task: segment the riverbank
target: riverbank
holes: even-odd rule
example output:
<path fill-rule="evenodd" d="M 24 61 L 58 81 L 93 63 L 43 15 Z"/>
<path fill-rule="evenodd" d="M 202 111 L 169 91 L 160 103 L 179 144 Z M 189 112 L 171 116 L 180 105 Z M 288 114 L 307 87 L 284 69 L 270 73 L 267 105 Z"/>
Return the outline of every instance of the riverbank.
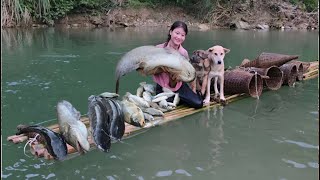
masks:
<path fill-rule="evenodd" d="M 70 14 L 54 22 L 53 26 L 59 27 L 72 28 L 87 27 L 91 28 L 100 27 L 146 27 L 169 26 L 176 20 L 180 20 L 185 21 L 190 28 L 197 28 L 201 30 L 216 29 L 222 28 L 241 29 L 288 29 L 295 30 L 299 29 L 312 30 L 318 29 L 318 12 L 314 12 L 310 13 L 303 11 L 301 7 L 284 2 L 276 3 L 260 5 L 256 5 L 255 8 L 250 8 L 249 5 L 239 4 L 241 5 L 232 8 L 232 12 L 230 9 L 222 7 L 213 12 L 208 23 L 208 17 L 204 18 L 196 18 L 195 15 L 187 13 L 183 8 L 174 6 L 153 8 L 149 7 L 129 8 L 118 7 L 103 14 L 96 15 L 82 14 Z M 32 27 L 46 27 L 49 25 L 45 24 L 33 23 Z"/>

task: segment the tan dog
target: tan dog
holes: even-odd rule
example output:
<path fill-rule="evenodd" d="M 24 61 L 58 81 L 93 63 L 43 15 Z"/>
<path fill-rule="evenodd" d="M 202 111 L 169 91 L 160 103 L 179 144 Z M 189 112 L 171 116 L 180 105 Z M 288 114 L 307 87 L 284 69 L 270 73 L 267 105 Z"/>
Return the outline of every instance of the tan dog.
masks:
<path fill-rule="evenodd" d="M 193 91 L 196 93 L 196 90 L 200 90 L 202 94 L 204 94 L 206 90 L 207 82 L 208 78 L 208 74 L 210 70 L 210 61 L 208 58 L 208 51 L 201 50 L 197 50 L 193 52 L 193 54 L 190 59 L 191 64 L 192 64 L 196 71 L 196 77 L 194 81 L 190 84 Z"/>
<path fill-rule="evenodd" d="M 230 50 L 218 45 L 217 45 L 208 49 L 208 57 L 210 61 L 210 71 L 208 75 L 208 80 L 206 94 L 204 101 L 203 100 L 204 104 L 209 104 L 210 102 L 210 93 L 211 81 L 213 77 L 214 79 L 214 86 L 215 96 L 213 97 L 217 98 L 219 94 L 220 96 L 220 100 L 224 102 L 225 102 L 224 91 L 224 58 L 226 53 L 230 52 Z M 218 82 L 219 80 L 220 91 L 218 91 Z"/>

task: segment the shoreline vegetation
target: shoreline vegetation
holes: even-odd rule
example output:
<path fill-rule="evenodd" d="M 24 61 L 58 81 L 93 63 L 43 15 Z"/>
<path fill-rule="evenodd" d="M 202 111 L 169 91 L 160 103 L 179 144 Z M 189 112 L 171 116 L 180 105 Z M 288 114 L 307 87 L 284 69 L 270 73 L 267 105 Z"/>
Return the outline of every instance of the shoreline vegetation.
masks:
<path fill-rule="evenodd" d="M 313 30 L 318 29 L 318 22 L 319 6 L 317 0 L 233 0 L 175 0 L 173 1 L 167 0 L 67 0 L 2 0 L 1 23 L 1 28 L 40 27 L 62 27 L 69 28 L 88 27 L 92 28 L 107 27 L 146 27 L 167 26 L 176 20 L 181 20 L 186 22 L 188 26 L 202 30 L 225 28 L 236 29 L 288 29 L 293 30 L 300 29 Z"/>

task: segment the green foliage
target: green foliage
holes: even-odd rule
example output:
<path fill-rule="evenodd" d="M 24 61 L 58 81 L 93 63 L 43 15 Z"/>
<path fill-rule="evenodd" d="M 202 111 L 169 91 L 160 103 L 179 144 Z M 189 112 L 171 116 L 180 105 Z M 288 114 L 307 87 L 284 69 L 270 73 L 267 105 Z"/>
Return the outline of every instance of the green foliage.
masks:
<path fill-rule="evenodd" d="M 309 12 L 316 10 L 317 10 L 318 6 L 318 0 L 303 0 L 304 5 L 306 6 L 306 10 Z"/>
<path fill-rule="evenodd" d="M 242 1 L 234 0 L 1 0 L 3 13 L 2 14 L 2 22 L 8 23 L 14 21 L 17 25 L 23 20 L 30 19 L 29 14 L 34 19 L 50 24 L 55 20 L 66 15 L 71 12 L 74 13 L 85 13 L 98 14 L 102 12 L 105 12 L 123 2 L 126 6 L 133 7 L 150 6 L 150 7 L 174 5 L 175 6 L 180 6 L 190 12 L 194 12 L 195 16 L 201 17 L 203 21 L 207 21 L 216 8 L 224 8 L 236 3 L 245 3 L 249 0 L 240 0 Z M 300 5 L 310 12 L 318 9 L 318 0 L 289 0 L 290 3 Z"/>
<path fill-rule="evenodd" d="M 306 10 L 309 12 L 316 10 L 317 10 L 318 6 L 318 0 L 290 0 L 289 2 L 296 5 L 298 4 L 302 4 L 302 5 L 305 9 Z"/>
<path fill-rule="evenodd" d="M 152 7 L 156 5 L 152 2 L 147 0 L 148 1 L 138 0 L 128 0 L 127 6 L 134 7 L 150 6 L 152 6 Z"/>

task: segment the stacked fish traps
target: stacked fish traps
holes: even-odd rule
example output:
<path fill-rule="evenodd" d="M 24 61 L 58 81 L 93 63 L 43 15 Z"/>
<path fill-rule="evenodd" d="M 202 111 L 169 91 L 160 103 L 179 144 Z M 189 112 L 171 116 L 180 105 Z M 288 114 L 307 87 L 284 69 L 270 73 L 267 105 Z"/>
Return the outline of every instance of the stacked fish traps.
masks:
<path fill-rule="evenodd" d="M 246 59 L 242 62 L 240 66 L 232 70 L 226 71 L 225 70 L 224 89 L 225 94 L 237 94 L 244 93 L 248 94 L 252 97 L 258 98 L 262 93 L 263 88 L 271 90 L 275 90 L 279 89 L 283 85 L 294 86 L 295 82 L 303 80 L 303 74 L 309 66 L 311 64 L 305 62 L 297 61 L 298 57 L 297 55 L 288 55 L 273 53 L 269 53 L 263 52 L 255 59 L 251 61 Z"/>
<path fill-rule="evenodd" d="M 279 89 L 283 85 L 287 85 L 291 87 L 295 84 L 296 80 L 300 81 L 303 80 L 303 74 L 308 67 L 308 63 L 304 63 L 306 67 L 303 66 L 303 62 L 297 61 L 298 57 L 297 55 L 288 55 L 273 53 L 267 53 L 263 52 L 255 59 L 251 61 L 245 60 L 240 66 L 240 68 L 244 68 L 246 71 L 255 72 L 259 73 L 260 75 L 264 76 L 264 84 L 268 89 L 275 90 Z"/>

